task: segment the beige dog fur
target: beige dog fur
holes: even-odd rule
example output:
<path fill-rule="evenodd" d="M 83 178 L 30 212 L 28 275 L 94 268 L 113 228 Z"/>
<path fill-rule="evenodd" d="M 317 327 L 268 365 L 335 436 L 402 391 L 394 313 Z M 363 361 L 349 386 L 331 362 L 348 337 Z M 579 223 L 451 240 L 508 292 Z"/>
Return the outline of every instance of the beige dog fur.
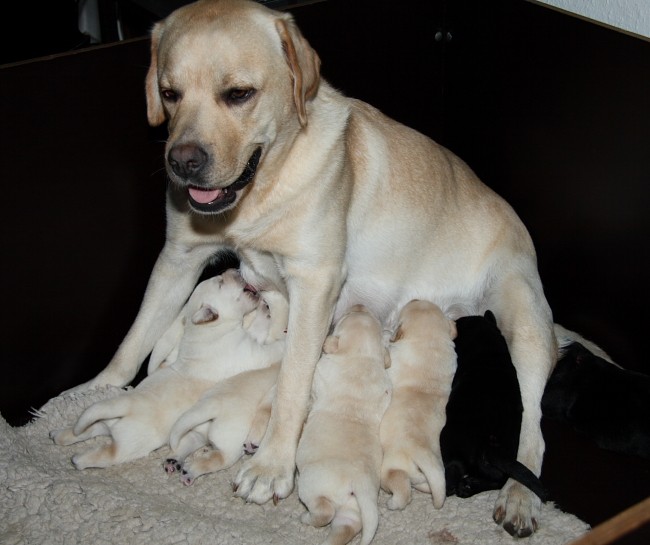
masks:
<path fill-rule="evenodd" d="M 414 298 L 429 300 L 450 314 L 455 309 L 473 315 L 492 309 L 507 340 L 519 378 L 524 404 L 518 459 L 538 475 L 541 471 L 544 443 L 540 427 L 542 391 L 558 354 L 551 313 L 543 292 L 531 236 L 510 206 L 481 182 L 463 161 L 425 136 L 390 119 L 367 104 L 344 96 L 320 78 L 318 57 L 289 16 L 247 0 L 201 0 L 178 9 L 152 29 L 151 62 L 146 84 L 148 119 L 153 126 L 168 122 L 169 136 L 166 148 L 169 177 L 166 242 L 154 267 L 139 314 L 113 359 L 100 374 L 80 388 L 104 384 L 124 385 L 131 381 L 157 340 L 174 319 L 206 264 L 225 247 L 237 251 L 244 277 L 255 286 L 284 292 L 290 303 L 288 336 L 269 428 L 256 454 L 244 464 L 236 479 L 239 495 L 258 504 L 292 491 L 297 441 L 307 410 L 312 376 L 332 320 L 356 302 L 364 304 L 389 328 L 394 325 L 400 308 Z M 494 519 L 515 535 L 528 535 L 536 528 L 540 501 L 521 484 L 509 480 L 500 493 L 494 509 Z M 203 207 L 189 197 L 200 194 L 202 202 L 215 197 Z"/>
<path fill-rule="evenodd" d="M 390 365 L 390 358 L 383 344 L 382 328 L 380 322 L 360 305 L 356 305 L 338 321 L 332 335 L 326 339 L 323 349 L 324 353 L 317 365 L 313 383 L 313 402 L 297 450 L 298 484 L 299 497 L 308 509 L 303 518 L 303 522 L 319 527 L 329 524 L 331 528 L 323 545 L 345 545 L 361 530 L 361 545 L 367 545 L 375 535 L 378 524 L 378 500 L 382 454 L 379 438 L 380 421 L 389 403 L 391 386 L 385 367 Z"/>
<path fill-rule="evenodd" d="M 257 295 L 245 290 L 245 283 L 233 269 L 221 275 L 204 281 L 197 286 L 181 314 L 185 327 L 177 349 L 177 359 L 148 376 L 135 388 L 119 396 L 93 404 L 83 412 L 72 428 L 54 431 L 50 435 L 56 444 L 69 445 L 100 435 L 110 435 L 110 442 L 75 455 L 71 461 L 79 469 L 116 465 L 145 456 L 167 443 L 170 430 L 176 419 L 194 404 L 204 392 L 216 382 L 244 371 L 268 366 L 282 358 L 283 342 L 265 344 L 258 339 L 267 339 L 271 324 L 267 304 Z"/>
<path fill-rule="evenodd" d="M 279 369 L 279 355 L 278 362 L 268 367 L 244 372 L 220 381 L 203 394 L 197 403 L 180 416 L 171 429 L 169 437 L 171 452 L 164 465 L 165 469 L 169 474 L 180 470 L 180 479 L 183 484 L 190 485 L 200 476 L 230 467 L 244 455 L 244 445 L 257 445 L 263 436 L 270 416 L 270 404 L 267 404 L 267 395 L 274 387 Z M 212 448 L 198 450 L 207 445 Z"/>
<path fill-rule="evenodd" d="M 456 366 L 456 355 L 453 340 L 456 336 L 456 327 L 454 322 L 445 316 L 437 306 L 427 301 L 413 300 L 404 307 L 400 314 L 398 327 L 390 344 L 391 368 L 387 371 L 393 386 L 392 399 L 381 423 L 380 436 L 384 455 L 381 471 L 381 487 L 392 495 L 387 502 L 388 509 L 403 509 L 411 500 L 411 485 L 420 491 L 431 492 L 435 508 L 441 508 L 445 499 L 445 472 L 440 447 L 440 434 L 446 422 L 446 407 Z"/>

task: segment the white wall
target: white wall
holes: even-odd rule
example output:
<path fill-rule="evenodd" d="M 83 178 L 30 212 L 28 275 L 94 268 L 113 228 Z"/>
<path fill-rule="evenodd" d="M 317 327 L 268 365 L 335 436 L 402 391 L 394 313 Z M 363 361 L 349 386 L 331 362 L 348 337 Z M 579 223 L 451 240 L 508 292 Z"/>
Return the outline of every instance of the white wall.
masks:
<path fill-rule="evenodd" d="M 532 0 L 537 3 L 550 6 L 569 13 L 575 14 L 583 18 L 635 35 L 644 39 L 650 39 L 650 0 Z"/>

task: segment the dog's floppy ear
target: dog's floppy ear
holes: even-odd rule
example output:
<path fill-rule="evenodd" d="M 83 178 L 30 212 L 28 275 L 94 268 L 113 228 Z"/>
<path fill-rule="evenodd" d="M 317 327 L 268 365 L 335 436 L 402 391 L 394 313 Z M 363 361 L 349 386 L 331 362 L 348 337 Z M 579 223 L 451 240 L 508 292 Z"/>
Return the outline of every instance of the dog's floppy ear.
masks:
<path fill-rule="evenodd" d="M 208 305 L 203 304 L 199 310 L 195 312 L 191 319 L 193 324 L 198 325 L 207 323 L 212 322 L 217 320 L 219 316 L 217 311 Z"/>
<path fill-rule="evenodd" d="M 255 319 L 257 311 L 257 309 L 254 309 L 245 315 L 243 319 L 243 329 L 248 330 L 251 326 Z"/>
<path fill-rule="evenodd" d="M 317 54 L 302 35 L 296 25 L 293 19 L 288 13 L 276 21 L 276 28 L 280 37 L 287 62 L 290 68 L 293 81 L 293 89 L 294 99 L 300 123 L 303 127 L 307 125 L 306 102 L 315 96 L 320 82 L 320 60 Z"/>
<path fill-rule="evenodd" d="M 339 337 L 334 335 L 326 337 L 323 347 L 323 352 L 327 354 L 331 354 L 337 352 L 339 348 Z"/>
<path fill-rule="evenodd" d="M 457 336 L 457 328 L 456 323 L 455 321 L 450 319 L 449 322 L 450 336 L 451 340 L 455 340 Z"/>
<path fill-rule="evenodd" d="M 154 25 L 151 35 L 151 57 L 149 69 L 146 78 L 145 86 L 147 109 L 147 115 L 148 121 L 151 126 L 157 126 L 161 124 L 165 121 L 165 115 L 160 96 L 158 81 L 158 48 L 163 28 L 163 23 L 159 22 Z"/>

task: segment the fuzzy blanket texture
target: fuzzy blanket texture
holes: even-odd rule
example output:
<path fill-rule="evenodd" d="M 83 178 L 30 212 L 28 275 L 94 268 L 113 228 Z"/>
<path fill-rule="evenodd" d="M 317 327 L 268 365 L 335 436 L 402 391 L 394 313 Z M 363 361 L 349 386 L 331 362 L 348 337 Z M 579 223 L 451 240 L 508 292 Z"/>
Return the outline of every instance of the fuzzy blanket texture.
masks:
<path fill-rule="evenodd" d="M 183 486 L 177 476 L 165 474 L 161 466 L 168 449 L 163 448 L 140 460 L 104 469 L 76 470 L 70 462 L 71 456 L 85 445 L 57 446 L 48 437 L 49 430 L 71 426 L 81 411 L 95 401 L 120 394 L 121 389 L 109 387 L 88 392 L 63 394 L 49 401 L 30 424 L 14 428 L 0 417 L 0 543 L 7 545 L 65 544 L 112 545 L 152 544 L 161 545 L 267 545 L 320 544 L 329 530 L 304 525 L 299 521 L 304 509 L 295 492 L 276 506 L 248 504 L 233 495 L 230 484 L 239 466 L 200 478 L 193 486 Z M 379 499 L 380 525 L 372 545 L 485 545 L 512 544 L 514 539 L 492 521 L 491 514 L 497 491 L 485 492 L 468 499 L 449 497 L 441 510 L 434 510 L 429 495 L 415 492 L 412 503 L 403 511 L 389 511 L 386 507 L 387 495 L 382 492 Z M 562 545 L 586 533 L 590 527 L 571 514 L 563 513 L 548 502 L 543 508 L 539 532 L 521 542 L 527 545 Z M 101 441 L 107 438 L 95 438 L 90 441 Z"/>

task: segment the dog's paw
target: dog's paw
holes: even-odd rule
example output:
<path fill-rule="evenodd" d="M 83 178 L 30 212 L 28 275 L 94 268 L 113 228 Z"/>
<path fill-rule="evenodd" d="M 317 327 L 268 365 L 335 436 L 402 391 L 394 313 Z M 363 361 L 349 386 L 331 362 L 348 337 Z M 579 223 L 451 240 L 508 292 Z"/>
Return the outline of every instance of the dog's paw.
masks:
<path fill-rule="evenodd" d="M 55 444 L 65 446 L 73 444 L 79 441 L 78 437 L 74 435 L 72 428 L 65 428 L 67 429 L 54 430 L 50 431 L 49 436 Z"/>
<path fill-rule="evenodd" d="M 182 469 L 180 473 L 180 480 L 182 484 L 186 486 L 190 486 L 194 484 L 195 478 L 192 473 L 188 470 L 186 469 Z"/>
<path fill-rule="evenodd" d="M 264 456 L 265 451 L 259 450 L 254 456 L 243 464 L 236 477 L 233 486 L 234 493 L 248 502 L 262 504 L 272 499 L 276 503 L 281 499 L 288 497 L 293 490 L 295 465 L 291 459 L 290 464 L 284 463 L 276 457 Z"/>
<path fill-rule="evenodd" d="M 532 492 L 527 488 L 515 481 L 509 480 L 499 493 L 493 513 L 493 518 L 497 524 L 502 525 L 507 532 L 514 537 L 527 537 L 533 534 L 537 529 L 541 506 L 541 500 Z"/>
<path fill-rule="evenodd" d="M 163 469 L 167 474 L 171 474 L 180 471 L 182 466 L 179 461 L 173 458 L 167 458 L 163 464 Z"/>

